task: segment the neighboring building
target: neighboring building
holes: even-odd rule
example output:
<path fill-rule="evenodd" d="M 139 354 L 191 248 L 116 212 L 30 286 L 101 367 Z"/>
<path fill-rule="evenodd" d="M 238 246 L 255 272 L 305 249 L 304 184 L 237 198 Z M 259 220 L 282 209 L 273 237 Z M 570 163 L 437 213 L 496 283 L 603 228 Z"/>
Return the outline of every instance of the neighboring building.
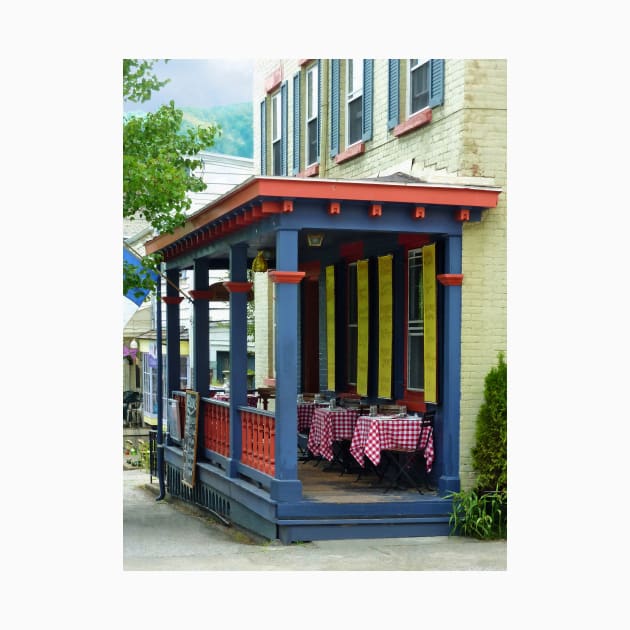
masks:
<path fill-rule="evenodd" d="M 142 392 L 143 422 L 154 427 L 157 422 L 157 357 L 156 334 L 156 300 L 150 297 L 138 310 L 123 329 L 123 353 L 127 355 L 123 360 L 123 391 L 133 390 Z M 193 214 L 254 174 L 252 159 L 206 152 L 199 152 L 204 165 L 194 174 L 201 176 L 207 187 L 205 191 L 189 193 L 192 204 L 187 214 Z M 210 330 L 210 366 L 215 382 L 222 383 L 223 373 L 229 363 L 229 331 L 225 328 L 228 316 L 226 303 L 216 302 L 210 305 L 210 319 L 214 323 Z M 193 313 L 188 302 L 184 301 L 181 308 L 180 335 L 180 387 L 183 391 L 192 384 L 191 371 L 193 367 L 189 347 Z M 156 234 L 148 222 L 141 217 L 133 220 L 125 219 L 123 223 L 123 239 L 138 254 L 145 255 L 144 243 Z M 194 282 L 194 273 L 184 270 L 180 276 L 180 286 L 186 294 Z M 210 282 L 219 282 L 227 279 L 227 270 L 215 270 L 209 274 Z M 165 345 L 163 347 L 163 364 L 166 365 Z M 165 282 L 162 280 L 162 295 L 165 295 Z M 166 388 L 164 388 L 164 404 L 167 398 Z M 249 345 L 253 356 L 253 340 Z M 135 352 L 129 353 L 133 344 Z"/>
<path fill-rule="evenodd" d="M 159 235 L 147 243 L 147 251 L 164 253 L 168 275 L 175 283 L 183 270 L 229 269 L 232 378 L 229 410 L 208 398 L 205 337 L 209 326 L 199 319 L 193 333 L 202 342 L 192 350 L 201 357 L 194 379 L 200 397 L 199 438 L 204 445 L 192 453 L 173 440 L 163 448 L 169 492 L 213 509 L 249 529 L 284 542 L 330 538 L 441 535 L 449 533 L 450 493 L 474 484 L 470 455 L 485 376 L 507 346 L 506 305 L 506 63 L 502 60 L 307 59 L 301 60 L 257 60 L 254 83 L 255 176 L 194 214 L 179 233 Z M 399 403 L 416 413 L 434 412 L 435 461 L 428 474 L 438 496 L 375 497 L 326 499 L 313 489 L 305 496 L 297 458 L 296 392 L 325 392 L 337 396 L 358 395 L 370 403 Z M 275 379 L 275 410 L 267 413 L 247 406 L 245 373 L 247 346 L 245 319 L 247 274 L 258 251 L 263 251 L 270 271 L 254 277 L 256 304 L 256 379 Z M 179 306 L 173 302 L 166 309 L 168 392 L 177 388 Z M 201 301 L 209 292 L 205 282 L 195 282 Z M 171 285 L 166 297 L 177 294 Z"/>

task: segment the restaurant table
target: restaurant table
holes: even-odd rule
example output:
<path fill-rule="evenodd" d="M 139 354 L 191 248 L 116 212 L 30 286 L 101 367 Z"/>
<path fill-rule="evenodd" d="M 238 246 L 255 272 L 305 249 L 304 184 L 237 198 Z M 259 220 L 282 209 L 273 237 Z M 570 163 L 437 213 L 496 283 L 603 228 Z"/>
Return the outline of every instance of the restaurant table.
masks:
<path fill-rule="evenodd" d="M 309 451 L 314 455 L 320 455 L 329 461 L 336 461 L 343 463 L 338 453 L 334 453 L 333 442 L 343 440 L 351 440 L 359 412 L 355 410 L 338 407 L 333 410 L 327 407 L 314 408 L 307 446 Z"/>
<path fill-rule="evenodd" d="M 381 460 L 381 452 L 391 450 L 414 452 L 424 450 L 425 468 L 427 473 L 431 471 L 434 459 L 433 426 L 423 426 L 422 417 L 391 417 L 389 416 L 361 416 L 357 418 L 350 448 L 350 453 L 360 466 L 365 467 L 365 456 L 377 467 Z"/>
<path fill-rule="evenodd" d="M 328 407 L 329 403 L 326 401 L 305 401 L 297 403 L 297 415 L 298 423 L 297 427 L 299 433 L 309 433 L 315 409 L 323 406 Z"/>

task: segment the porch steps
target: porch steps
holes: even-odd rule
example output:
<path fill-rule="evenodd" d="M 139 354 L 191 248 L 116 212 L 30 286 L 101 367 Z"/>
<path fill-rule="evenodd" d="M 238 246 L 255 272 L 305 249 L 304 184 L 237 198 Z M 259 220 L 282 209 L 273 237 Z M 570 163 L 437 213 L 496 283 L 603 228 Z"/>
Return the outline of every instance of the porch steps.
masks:
<path fill-rule="evenodd" d="M 450 531 L 448 515 L 438 516 L 362 518 L 308 519 L 282 519 L 277 521 L 278 537 L 284 544 L 300 541 L 302 542 L 318 540 L 353 539 L 371 538 L 372 539 L 435 536 L 447 536 Z"/>

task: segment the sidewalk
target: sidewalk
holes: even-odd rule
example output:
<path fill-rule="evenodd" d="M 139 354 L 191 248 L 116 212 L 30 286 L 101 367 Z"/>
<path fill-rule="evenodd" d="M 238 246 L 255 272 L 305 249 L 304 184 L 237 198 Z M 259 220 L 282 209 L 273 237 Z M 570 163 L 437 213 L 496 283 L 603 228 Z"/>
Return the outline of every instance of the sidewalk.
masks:
<path fill-rule="evenodd" d="M 439 537 L 317 541 L 284 545 L 277 541 L 263 541 L 252 538 L 237 529 L 220 524 L 208 513 L 172 498 L 168 494 L 163 501 L 155 501 L 160 489 L 154 476 L 152 485 L 145 470 L 124 470 L 123 525 L 123 569 L 133 571 L 396 571 L 506 571 L 507 545 L 505 541 L 480 541 L 459 537 Z"/>

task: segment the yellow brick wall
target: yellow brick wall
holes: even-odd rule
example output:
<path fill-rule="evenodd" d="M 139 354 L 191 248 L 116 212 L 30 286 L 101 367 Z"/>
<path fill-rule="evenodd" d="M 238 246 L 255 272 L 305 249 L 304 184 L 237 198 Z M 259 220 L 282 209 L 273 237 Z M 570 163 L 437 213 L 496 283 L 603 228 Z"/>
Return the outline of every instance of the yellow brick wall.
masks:
<path fill-rule="evenodd" d="M 463 231 L 462 341 L 460 474 L 463 488 L 474 484 L 470 452 L 473 445 L 477 412 L 482 401 L 485 375 L 496 364 L 498 353 L 507 349 L 506 182 L 507 69 L 505 60 L 445 60 L 445 97 L 443 106 L 434 108 L 431 124 L 396 139 L 387 129 L 387 95 L 388 67 L 386 59 L 375 59 L 374 64 L 373 137 L 366 144 L 365 154 L 336 166 L 329 156 L 328 110 L 326 106 L 321 124 L 321 158 L 319 176 L 328 178 L 355 179 L 400 171 L 433 182 L 502 186 L 498 208 L 484 212 L 482 222 L 465 224 Z M 292 77 L 299 68 L 298 60 L 257 60 L 254 90 L 254 164 L 256 173 L 260 175 L 260 102 L 265 95 L 264 84 L 266 78 L 280 65 L 283 70 L 283 80 L 288 80 L 288 172 L 292 173 Z M 328 93 L 328 60 L 322 60 L 323 85 L 322 96 L 326 101 Z"/>

